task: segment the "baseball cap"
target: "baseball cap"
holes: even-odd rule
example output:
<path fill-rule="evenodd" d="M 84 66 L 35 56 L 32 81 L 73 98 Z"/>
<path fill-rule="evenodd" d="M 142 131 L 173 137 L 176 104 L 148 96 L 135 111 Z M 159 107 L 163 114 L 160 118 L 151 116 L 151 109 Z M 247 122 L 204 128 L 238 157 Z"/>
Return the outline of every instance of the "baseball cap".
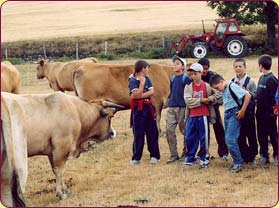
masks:
<path fill-rule="evenodd" d="M 195 64 L 192 64 L 188 70 L 188 71 L 192 71 L 201 72 L 203 71 L 203 66 L 202 65 L 198 63 L 193 63 Z"/>
<path fill-rule="evenodd" d="M 175 54 L 172 58 L 172 61 L 175 62 L 175 60 L 179 60 L 182 64 L 185 68 L 186 67 L 186 63 L 187 64 L 185 59 L 182 58 L 176 55 Z"/>

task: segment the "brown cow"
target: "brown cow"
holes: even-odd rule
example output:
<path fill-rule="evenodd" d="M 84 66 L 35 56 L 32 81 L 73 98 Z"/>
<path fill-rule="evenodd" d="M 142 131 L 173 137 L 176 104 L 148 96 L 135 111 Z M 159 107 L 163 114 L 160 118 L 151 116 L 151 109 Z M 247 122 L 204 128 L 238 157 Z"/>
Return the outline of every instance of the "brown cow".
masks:
<path fill-rule="evenodd" d="M 22 128 L 16 128 L 16 125 L 12 125 L 11 121 L 15 115 L 9 113 L 8 109 L 3 99 L 1 97 L 1 201 L 5 206 L 10 207 L 21 207 L 25 206 L 23 196 L 22 194 L 25 192 L 25 187 L 27 179 L 28 168 L 27 159 L 27 145 L 26 138 L 23 133 Z"/>
<path fill-rule="evenodd" d="M 84 59 L 71 61 L 66 63 L 62 62 L 46 62 L 43 60 L 40 61 L 38 66 L 37 67 L 37 78 L 40 79 L 47 78 L 49 82 L 50 87 L 55 91 L 73 91 L 73 72 L 84 63 L 96 63 L 98 59 L 94 58 L 86 58 Z"/>
<path fill-rule="evenodd" d="M 11 121 L 15 129 L 23 129 L 20 133 L 23 138 L 26 134 L 28 156 L 43 155 L 48 156 L 53 171 L 56 177 L 56 193 L 59 198 L 63 199 L 67 197 L 67 188 L 64 182 L 63 178 L 66 160 L 74 157 L 78 157 L 80 153 L 84 151 L 82 144 L 90 138 L 98 142 L 108 139 L 112 131 L 110 124 L 111 118 L 118 108 L 122 108 L 122 106 L 106 102 L 102 102 L 102 106 L 98 104 L 84 101 L 77 97 L 59 92 L 50 94 L 16 95 L 9 93 L 2 93 L 2 98 L 6 103 L 8 111 L 14 117 Z"/>
<path fill-rule="evenodd" d="M 85 63 L 75 71 L 73 81 L 76 95 L 85 100 L 98 99 L 104 99 L 125 106 L 125 110 L 130 108 L 130 99 L 128 87 L 128 81 L 129 77 L 134 71 L 134 65 L 128 65 L 120 64 L 122 65 L 99 64 Z M 154 96 L 152 97 L 153 103 L 156 109 L 157 116 L 157 120 L 158 124 L 160 123 L 161 113 L 163 108 L 167 107 L 167 103 L 170 92 L 170 77 L 173 72 L 172 67 L 163 66 L 156 64 L 151 64 L 149 74 L 154 87 Z"/>
<path fill-rule="evenodd" d="M 18 70 L 16 69 L 14 65 L 13 65 L 8 61 L 3 61 L 5 62 L 1 62 L 1 91 L 5 92 L 9 92 L 17 94 L 19 93 L 20 78 L 20 74 Z"/>

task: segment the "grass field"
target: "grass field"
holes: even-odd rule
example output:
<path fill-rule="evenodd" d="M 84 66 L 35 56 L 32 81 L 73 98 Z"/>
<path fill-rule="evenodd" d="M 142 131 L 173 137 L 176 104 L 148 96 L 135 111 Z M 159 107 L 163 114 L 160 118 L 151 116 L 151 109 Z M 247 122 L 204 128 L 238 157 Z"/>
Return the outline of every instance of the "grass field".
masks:
<path fill-rule="evenodd" d="M 28 1 L 18 2 L 8 1 L 1 8 L 2 13 L 1 18 L 1 31 L 2 41 L 6 42 L 22 40 L 45 39 L 61 37 L 92 35 L 98 35 L 124 33 L 179 30 L 193 28 L 199 28 L 202 34 L 201 19 L 214 19 L 218 17 L 213 10 L 206 6 L 206 2 L 202 2 L 186 1 L 188 2 L 170 1 L 159 2 L 153 1 L 144 2 L 136 1 L 131 2 L 119 1 L 88 1 L 84 2 L 78 1 L 64 1 L 54 2 L 46 1 L 34 2 Z M 212 28 L 212 22 L 208 22 L 208 28 Z"/>
<path fill-rule="evenodd" d="M 38 156 L 29 159 L 29 174 L 25 198 L 28 206 L 121 206 L 127 205 L 140 206 L 238 206 L 274 206 L 278 199 L 278 171 L 276 167 L 245 166 L 242 172 L 234 174 L 227 171 L 232 161 L 226 162 L 222 161 L 218 158 L 214 133 L 211 128 L 211 140 L 210 153 L 214 156 L 208 169 L 201 170 L 196 167 L 189 169 L 183 168 L 183 161 L 168 165 L 165 163 L 169 156 L 169 151 L 165 134 L 165 128 L 166 110 L 164 110 L 161 125 L 163 132 L 159 140 L 161 155 L 160 163 L 154 166 L 149 164 L 149 155 L 145 146 L 142 161 L 139 166 L 133 167 L 128 165 L 132 152 L 132 132 L 129 126 L 129 111 L 118 112 L 113 119 L 113 125 L 118 134 L 116 139 L 97 144 L 93 150 L 83 154 L 80 158 L 69 161 L 66 168 L 65 180 L 70 190 L 69 198 L 60 202 L 55 196 L 55 179 L 48 161 L 46 157 Z M 46 80 L 37 80 L 35 65 L 18 65 L 22 78 L 21 93 L 41 93 L 52 92 Z M 211 69 L 222 74 L 226 79 L 233 78 L 232 59 L 215 58 L 211 60 Z M 247 73 L 257 81 L 260 75 L 257 66 L 257 57 L 247 57 Z M 151 63 L 171 64 L 171 60 L 147 60 Z M 179 152 L 181 153 L 183 138 L 177 131 Z M 278 60 L 275 56 L 272 71 L 277 75 Z M 136 60 L 123 60 L 105 63 L 134 63 Z M 188 58 L 188 62 L 197 60 Z"/>
<path fill-rule="evenodd" d="M 25 198 L 27 206 L 34 206 L 38 207 L 51 206 L 55 207 L 60 206 L 66 207 L 73 206 L 144 206 L 151 207 L 178 206 L 182 207 L 205 206 L 236 206 L 240 207 L 247 206 L 267 207 L 274 206 L 278 200 L 278 169 L 271 165 L 267 167 L 253 166 L 245 166 L 242 172 L 234 174 L 227 171 L 232 161 L 227 162 L 221 161 L 218 157 L 215 137 L 211 127 L 211 140 L 210 153 L 215 158 L 211 160 L 209 168 L 201 170 L 196 167 L 185 169 L 182 162 L 166 165 L 166 161 L 169 156 L 169 151 L 165 133 L 166 115 L 166 110 L 163 110 L 161 125 L 163 131 L 159 141 L 161 154 L 161 159 L 158 165 L 153 166 L 149 164 L 149 156 L 145 146 L 142 161 L 139 166 L 134 167 L 128 166 L 132 153 L 132 131 L 129 127 L 129 111 L 118 112 L 113 119 L 113 126 L 118 134 L 116 138 L 96 145 L 93 150 L 83 154 L 80 158 L 68 161 L 65 173 L 65 180 L 70 190 L 69 198 L 60 202 L 55 196 L 55 179 L 48 161 L 46 157 L 38 156 L 29 159 L 29 173 Z M 69 2 L 63 1 L 55 2 L 37 1 L 22 2 L 10 1 L 4 4 L 1 9 L 1 32 L 2 42 L 70 37 L 75 36 L 81 37 L 85 35 L 107 35 L 121 33 L 145 32 L 154 31 L 168 31 L 186 29 L 199 29 L 202 33 L 201 20 L 218 18 L 215 12 L 206 6 L 206 2 L 182 1 L 166 1 L 162 2 L 148 1 L 135 1 L 131 2 L 119 1 Z M 21 93 L 47 93 L 52 91 L 49 87 L 47 80 L 36 80 L 36 64 L 16 65 L 21 74 Z M 211 58 L 211 69 L 221 74 L 227 79 L 233 78 L 234 73 L 232 69 L 232 59 L 221 58 Z M 247 73 L 257 81 L 260 76 L 257 64 L 257 57 L 247 57 Z M 274 57 L 272 70 L 274 74 L 278 75 L 278 58 Z M 151 63 L 171 64 L 171 60 L 147 60 Z M 134 63 L 134 60 L 104 61 L 104 63 Z M 177 131 L 179 152 L 181 154 L 183 138 Z M 211 23 L 207 23 L 207 28 L 212 28 Z M 197 60 L 187 58 L 188 62 Z"/>

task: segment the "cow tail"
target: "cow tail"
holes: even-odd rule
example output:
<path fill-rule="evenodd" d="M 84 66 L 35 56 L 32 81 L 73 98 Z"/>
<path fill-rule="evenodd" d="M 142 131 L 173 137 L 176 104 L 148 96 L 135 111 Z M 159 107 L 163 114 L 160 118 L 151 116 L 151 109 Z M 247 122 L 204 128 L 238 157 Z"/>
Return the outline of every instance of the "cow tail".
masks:
<path fill-rule="evenodd" d="M 14 169 L 12 179 L 11 185 L 12 183 L 12 189 L 13 205 L 15 207 L 25 207 L 24 199 L 23 196 L 20 186 L 19 181 L 19 177 L 16 171 Z"/>

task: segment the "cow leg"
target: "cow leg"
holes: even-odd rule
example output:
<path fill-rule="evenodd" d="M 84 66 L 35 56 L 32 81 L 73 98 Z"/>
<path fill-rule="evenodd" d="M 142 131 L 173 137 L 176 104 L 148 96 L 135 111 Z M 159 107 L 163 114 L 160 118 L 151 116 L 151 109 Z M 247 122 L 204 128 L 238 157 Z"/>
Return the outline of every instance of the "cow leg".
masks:
<path fill-rule="evenodd" d="M 55 174 L 56 180 L 56 196 L 60 199 L 62 200 L 67 198 L 67 187 L 65 183 L 64 182 L 64 178 L 63 178 L 65 170 L 66 158 L 64 157 L 56 157 L 55 154 L 53 154 L 54 156 L 49 157 L 50 162 L 52 166 L 53 173 Z"/>
<path fill-rule="evenodd" d="M 160 103 L 154 103 L 153 105 L 155 106 L 156 112 L 157 125 L 159 132 L 160 135 L 161 133 L 160 122 L 161 118 L 162 104 Z"/>

